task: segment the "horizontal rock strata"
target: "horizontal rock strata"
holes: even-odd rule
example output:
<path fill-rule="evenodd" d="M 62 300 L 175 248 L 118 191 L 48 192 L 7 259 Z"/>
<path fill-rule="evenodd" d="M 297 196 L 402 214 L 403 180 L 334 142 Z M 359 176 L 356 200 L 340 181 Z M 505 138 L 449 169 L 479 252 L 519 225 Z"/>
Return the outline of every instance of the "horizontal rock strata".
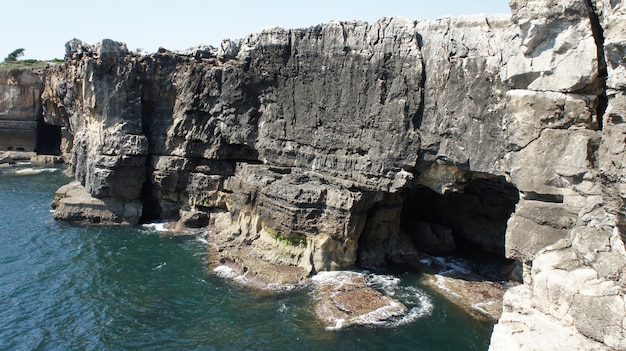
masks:
<path fill-rule="evenodd" d="M 0 151 L 12 151 L 10 150 L 31 152 L 36 150 L 37 131 L 38 119 L 42 116 L 41 101 L 41 94 L 43 89 L 44 75 L 44 70 L 14 69 L 12 70 L 0 70 Z"/>
<path fill-rule="evenodd" d="M 104 223 L 131 223 L 154 220 L 181 220 L 192 227 L 209 223 L 214 264 L 232 265 L 261 281 L 276 279 L 291 283 L 316 272 L 420 260 L 420 251 L 483 251 L 504 255 L 524 265 L 523 285 L 505 294 L 505 314 L 495 329 L 491 350 L 524 349 L 516 342 L 546 335 L 568 333 L 573 344 L 625 349 L 626 228 L 625 115 L 625 8 L 621 1 L 572 1 L 512 0 L 512 16 L 468 16 L 418 22 L 400 18 L 384 18 L 372 24 L 360 22 L 333 22 L 301 30 L 269 29 L 240 40 L 225 40 L 219 48 L 201 47 L 178 53 L 165 50 L 145 56 L 129 51 L 124 44 L 107 39 L 93 46 L 74 40 L 67 43 L 65 64 L 48 68 L 42 100 L 46 122 L 66 127 L 65 143 L 73 174 L 78 181 L 59 203 L 55 218 Z M 277 267 L 289 267 L 284 274 L 269 274 Z"/>

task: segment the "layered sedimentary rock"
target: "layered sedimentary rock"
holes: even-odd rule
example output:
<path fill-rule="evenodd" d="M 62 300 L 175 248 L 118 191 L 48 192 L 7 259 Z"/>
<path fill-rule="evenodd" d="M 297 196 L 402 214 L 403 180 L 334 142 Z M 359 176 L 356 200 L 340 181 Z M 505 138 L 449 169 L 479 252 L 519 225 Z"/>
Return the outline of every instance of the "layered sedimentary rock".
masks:
<path fill-rule="evenodd" d="M 626 279 L 625 222 L 626 212 L 624 187 L 626 134 L 623 79 L 626 8 L 621 1 L 567 1 L 556 3 L 540 1 L 511 1 L 513 20 L 520 28 L 521 50 L 502 77 L 512 81 L 514 90 L 509 91 L 505 120 L 510 127 L 525 129 L 526 134 L 509 130 L 511 179 L 523 196 L 508 224 L 507 235 L 507 254 L 525 263 L 524 285 L 510 290 L 505 295 L 503 315 L 492 336 L 491 350 L 546 349 L 626 349 L 625 296 Z"/>
<path fill-rule="evenodd" d="M 41 93 L 43 88 L 44 76 L 43 70 L 15 69 L 13 70 L 0 70 L 0 150 L 34 151 L 36 147 L 38 120 L 41 116 Z"/>
<path fill-rule="evenodd" d="M 626 285 L 625 212 L 626 185 L 625 156 L 624 7 L 620 1 L 511 1 L 512 16 L 472 16 L 421 22 L 389 17 L 375 23 L 335 22 L 301 30 L 269 29 L 237 41 L 225 40 L 220 48 L 202 47 L 179 54 L 165 50 L 144 56 L 128 51 L 124 44 L 108 40 L 93 46 L 74 40 L 67 44 L 66 64 L 48 69 L 43 97 L 46 122 L 66 126 L 72 172 L 83 187 L 61 190 L 55 217 L 88 222 L 121 223 L 179 218 L 194 226 L 207 222 L 211 230 L 212 258 L 240 268 L 261 281 L 291 283 L 319 271 L 419 261 L 421 251 L 482 250 L 508 256 L 524 265 L 524 284 L 505 294 L 504 315 L 493 336 L 492 350 L 519 349 L 537 330 L 530 327 L 535 317 L 545 330 L 570 333 L 572 342 L 624 350 L 626 334 L 624 289 Z M 561 346 L 546 340 L 539 349 Z M 75 192 L 82 200 L 70 200 Z"/>

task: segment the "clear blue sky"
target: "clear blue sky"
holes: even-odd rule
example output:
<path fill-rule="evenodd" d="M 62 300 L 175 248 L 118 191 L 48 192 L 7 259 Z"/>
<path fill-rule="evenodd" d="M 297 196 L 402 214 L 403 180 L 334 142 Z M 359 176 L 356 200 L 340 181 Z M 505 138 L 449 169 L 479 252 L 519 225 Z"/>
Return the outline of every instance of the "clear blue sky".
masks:
<path fill-rule="evenodd" d="M 368 0 L 352 1 L 330 0 L 305 1 L 287 0 L 219 0 L 175 0 L 171 1 L 119 0 L 93 1 L 75 0 L 9 0 L 3 2 L 0 23 L 0 61 L 16 48 L 25 48 L 24 59 L 41 59 L 64 58 L 64 43 L 73 38 L 92 44 L 108 38 L 127 43 L 129 49 L 142 48 L 152 53 L 161 46 L 173 50 L 185 49 L 200 44 L 217 45 L 225 38 L 237 39 L 267 27 L 302 28 L 334 20 L 363 20 L 371 23 L 382 17 L 399 16 L 417 20 L 433 19 L 447 15 L 509 13 L 508 0 Z"/>

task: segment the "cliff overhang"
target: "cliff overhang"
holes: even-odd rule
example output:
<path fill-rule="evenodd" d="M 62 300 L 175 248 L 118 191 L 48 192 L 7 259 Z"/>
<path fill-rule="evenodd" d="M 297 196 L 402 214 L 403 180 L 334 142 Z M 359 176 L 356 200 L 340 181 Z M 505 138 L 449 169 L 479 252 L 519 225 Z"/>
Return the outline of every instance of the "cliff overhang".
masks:
<path fill-rule="evenodd" d="M 505 313 L 495 333 L 491 349 L 499 350 L 523 344 L 527 336 L 518 337 L 514 327 L 534 312 L 554 321 L 555 330 L 573 333 L 594 347 L 625 348 L 626 227 L 624 157 L 626 125 L 624 36 L 625 10 L 621 1 L 564 1 L 557 5 L 541 0 L 511 0 L 512 16 L 451 17 L 422 23 L 400 18 L 384 18 L 375 23 L 335 22 L 301 30 L 269 29 L 240 40 L 225 40 L 219 48 L 202 47 L 178 54 L 164 50 L 148 56 L 130 52 L 123 43 L 105 39 L 94 47 L 76 40 L 68 42 L 65 64 L 48 69 L 42 98 L 45 121 L 68 129 L 66 153 L 85 200 L 60 199 L 54 218 L 103 223 L 135 223 L 152 220 L 180 219 L 192 226 L 208 224 L 215 258 L 254 272 L 256 261 L 276 267 L 290 267 L 287 276 L 297 280 L 315 272 L 420 260 L 422 250 L 441 251 L 470 247 L 505 255 L 524 266 L 523 284 L 505 295 Z M 259 279 L 284 279 L 265 270 L 256 269 Z M 82 204 L 104 203 L 104 215 Z M 602 307 L 592 297 L 602 296 Z"/>

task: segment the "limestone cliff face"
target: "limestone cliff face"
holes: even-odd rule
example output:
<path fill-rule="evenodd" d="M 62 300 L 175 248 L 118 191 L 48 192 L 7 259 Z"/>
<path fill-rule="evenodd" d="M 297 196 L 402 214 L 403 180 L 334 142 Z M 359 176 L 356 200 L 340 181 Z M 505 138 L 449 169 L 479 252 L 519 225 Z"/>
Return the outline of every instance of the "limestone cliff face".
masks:
<path fill-rule="evenodd" d="M 46 121 L 68 128 L 73 173 L 87 192 L 80 201 L 61 199 L 55 218 L 107 223 L 136 223 L 141 220 L 178 219 L 191 226 L 209 224 L 216 259 L 234 263 L 263 279 L 288 282 L 318 271 L 419 260 L 419 250 L 446 250 L 465 245 L 503 254 L 524 264 L 524 284 L 506 293 L 504 314 L 493 337 L 492 350 L 518 349 L 535 336 L 529 324 L 520 335 L 515 326 L 530 323 L 528 315 L 545 323 L 545 330 L 568 333 L 580 345 L 626 349 L 626 300 L 625 197 L 625 116 L 624 7 L 621 1 L 567 1 L 511 0 L 512 16 L 458 17 L 418 23 L 400 18 L 384 18 L 375 23 L 335 22 L 299 30 L 270 29 L 237 41 L 225 40 L 219 49 L 199 48 L 183 53 L 161 52 L 145 56 L 129 52 L 124 44 L 107 40 L 93 47 L 77 40 L 68 43 L 65 65 L 48 69 L 43 96 Z"/>
<path fill-rule="evenodd" d="M 0 70 L 0 151 L 12 150 L 29 151 L 34 151 L 36 147 L 37 125 L 38 119 L 41 115 L 41 94 L 43 87 L 43 70 L 17 69 L 13 70 Z"/>
<path fill-rule="evenodd" d="M 626 349 L 625 296 L 626 279 L 625 222 L 626 217 L 625 162 L 626 135 L 623 74 L 625 67 L 623 46 L 625 42 L 626 8 L 621 1 L 572 1 L 554 2 L 511 0 L 513 22 L 520 28 L 521 50 L 503 70 L 503 78 L 512 82 L 512 89 L 507 94 L 506 121 L 511 180 L 523 195 L 508 223 L 506 247 L 508 256 L 525 262 L 524 285 L 507 291 L 504 303 L 505 311 L 493 334 L 491 350 L 543 349 Z"/>

